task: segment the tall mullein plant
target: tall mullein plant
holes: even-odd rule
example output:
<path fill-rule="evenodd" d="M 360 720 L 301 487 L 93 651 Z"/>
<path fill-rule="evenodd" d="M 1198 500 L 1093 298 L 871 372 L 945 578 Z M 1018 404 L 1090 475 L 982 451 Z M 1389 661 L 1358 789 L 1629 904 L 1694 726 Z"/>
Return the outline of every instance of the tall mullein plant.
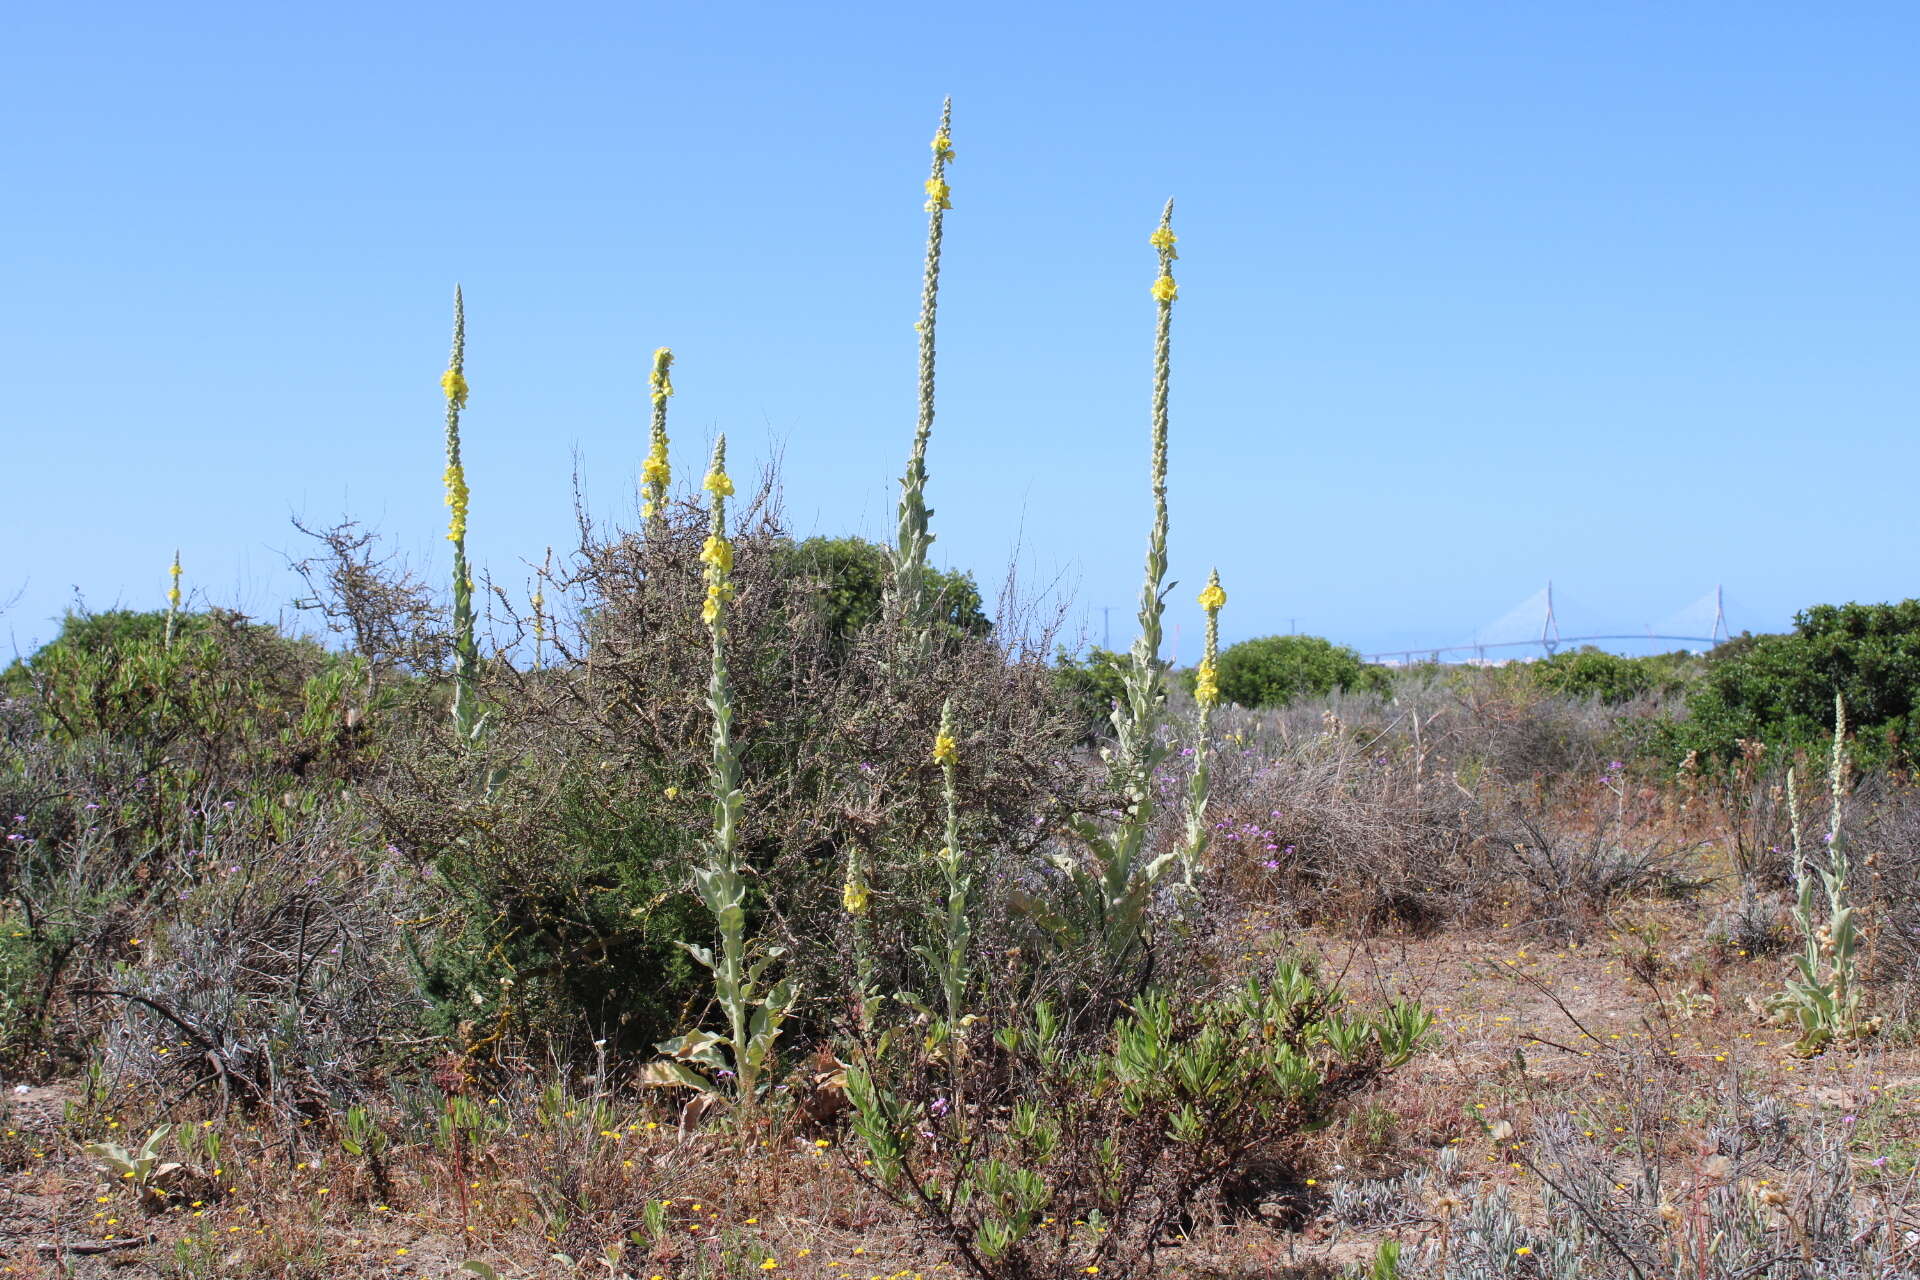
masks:
<path fill-rule="evenodd" d="M 1197 599 L 1205 614 L 1204 652 L 1195 673 L 1194 696 L 1196 707 L 1192 747 L 1194 764 L 1189 779 L 1186 809 L 1186 839 L 1182 854 L 1182 866 L 1186 888 L 1192 888 L 1205 856 L 1209 834 L 1206 822 L 1209 794 L 1212 717 L 1219 700 L 1217 670 L 1218 648 L 1218 619 L 1227 599 L 1216 568 Z"/>
<path fill-rule="evenodd" d="M 456 285 L 452 347 L 448 366 L 440 380 L 446 403 L 446 445 L 447 463 L 444 475 L 445 501 L 450 511 L 448 539 L 453 544 L 453 634 L 454 688 L 452 715 L 457 735 L 463 741 L 472 741 L 477 735 L 480 722 L 477 686 L 478 661 L 473 604 L 473 585 L 466 547 L 470 495 L 461 456 L 460 417 L 468 398 L 468 384 L 464 374 L 464 310 L 462 290 Z"/>
<path fill-rule="evenodd" d="M 663 347 L 654 351 L 653 364 L 649 377 L 652 412 L 649 451 L 642 468 L 642 517 L 647 523 L 647 534 L 657 537 L 664 526 L 666 500 L 671 479 L 667 425 L 667 401 L 675 394 L 669 372 L 674 358 L 670 348 Z"/>
<path fill-rule="evenodd" d="M 945 212 L 951 209 L 950 188 L 946 180 L 946 166 L 955 158 L 950 136 L 951 100 L 947 100 L 932 144 L 931 174 L 924 184 L 926 199 L 923 206 L 929 217 L 920 311 L 915 328 L 918 334 L 918 419 L 912 449 L 902 482 L 895 544 L 890 555 L 892 573 L 886 588 L 887 608 L 904 622 L 914 647 L 925 650 L 931 625 L 926 564 L 932 536 L 929 530 L 930 511 L 924 498 L 927 479 L 926 456 L 935 417 L 936 322 Z"/>
<path fill-rule="evenodd" d="M 1178 290 L 1173 275 L 1176 238 L 1171 229 L 1171 199 L 1149 241 L 1158 254 L 1159 270 L 1150 290 L 1157 307 L 1153 368 L 1150 471 L 1153 515 L 1140 600 L 1139 629 L 1124 676 L 1123 694 L 1112 713 L 1116 741 L 1106 754 L 1125 801 L 1119 822 L 1106 830 L 1084 823 L 1079 832 L 1095 854 L 1099 864 L 1091 876 L 1074 864 L 1068 867 L 1100 930 L 1110 966 L 1117 973 L 1136 960 L 1148 940 L 1148 907 L 1152 889 L 1182 850 L 1179 846 L 1151 856 L 1144 846 L 1155 815 L 1154 774 L 1169 752 L 1158 733 L 1165 711 L 1164 674 L 1159 656 L 1166 589 L 1168 527 L 1167 484 L 1171 317 Z"/>
<path fill-rule="evenodd" d="M 711 527 L 700 554 L 706 591 L 700 617 L 709 631 L 712 654 L 707 703 L 712 719 L 711 793 L 713 826 L 706 842 L 706 864 L 695 871 L 697 893 L 715 917 L 720 946 L 718 956 L 708 947 L 684 943 L 690 954 L 713 973 L 716 999 L 729 1025 L 726 1036 L 696 1031 L 657 1046 L 672 1057 L 665 1066 L 674 1081 L 712 1090 L 714 1081 L 732 1075 L 737 1102 L 748 1117 L 755 1107 L 760 1080 L 794 999 L 787 981 L 765 986 L 766 969 L 783 954 L 779 947 L 756 947 L 747 935 L 746 878 L 738 843 L 738 824 L 743 802 L 741 767 L 731 734 L 733 714 L 726 659 L 728 609 L 736 593 L 731 577 L 735 551 L 726 534 L 726 500 L 735 490 L 725 468 L 725 438 L 718 439 L 703 487 L 711 496 Z M 689 1063 L 706 1068 L 711 1078 L 694 1073 Z"/>
<path fill-rule="evenodd" d="M 1803 950 L 1796 958 L 1797 977 L 1789 978 L 1785 991 L 1773 999 L 1774 1009 L 1789 1016 L 1800 1030 L 1799 1050 L 1812 1053 L 1837 1040 L 1876 1029 L 1878 1022 L 1864 1021 L 1858 1016 L 1862 994 L 1857 973 L 1859 935 L 1853 908 L 1845 901 L 1851 862 L 1841 834 L 1848 765 L 1845 752 L 1847 721 L 1843 696 L 1836 694 L 1833 750 L 1828 774 L 1829 810 L 1826 865 L 1816 871 L 1805 854 L 1795 773 L 1790 769 L 1787 777 L 1794 874 L 1797 892 L 1793 915 L 1803 937 Z M 1827 901 L 1827 920 L 1817 923 L 1816 877 Z"/>

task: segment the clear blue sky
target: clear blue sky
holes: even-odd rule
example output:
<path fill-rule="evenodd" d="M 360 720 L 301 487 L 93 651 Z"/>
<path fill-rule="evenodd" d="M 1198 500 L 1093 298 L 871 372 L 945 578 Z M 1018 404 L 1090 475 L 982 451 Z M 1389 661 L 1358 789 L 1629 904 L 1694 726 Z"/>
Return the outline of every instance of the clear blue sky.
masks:
<path fill-rule="evenodd" d="M 271 617 L 288 596 L 289 515 L 362 517 L 443 567 L 440 375 L 453 282 L 468 292 L 474 555 L 506 583 L 569 534 L 572 467 L 600 513 L 627 513 L 645 439 L 647 355 L 675 348 L 677 470 L 694 472 L 716 428 L 744 461 L 779 452 L 795 531 L 886 536 L 910 430 L 927 143 L 944 93 L 956 100 L 938 423 L 931 458 L 937 557 L 996 587 L 1013 556 L 1031 586 L 1061 581 L 1098 637 L 1100 605 L 1130 611 L 1143 553 L 1152 223 L 1173 194 L 1182 249 L 1173 404 L 1173 616 L 1193 657 L 1198 586 L 1217 562 L 1230 591 L 1228 639 L 1300 627 L 1367 649 L 1465 638 L 1553 577 L 1571 623 L 1652 623 L 1723 580 L 1735 628 L 1780 629 L 1806 603 L 1916 595 L 1920 294 L 1914 5 L 1568 3 L 1291 5 L 30 5 L 11 12 L 0 54 L 8 182 L 0 210 L 0 420 L 9 477 L 0 511 L 0 625 L 22 649 L 46 638 L 77 587 L 90 606 L 159 606 L 176 544 L 197 592 Z"/>

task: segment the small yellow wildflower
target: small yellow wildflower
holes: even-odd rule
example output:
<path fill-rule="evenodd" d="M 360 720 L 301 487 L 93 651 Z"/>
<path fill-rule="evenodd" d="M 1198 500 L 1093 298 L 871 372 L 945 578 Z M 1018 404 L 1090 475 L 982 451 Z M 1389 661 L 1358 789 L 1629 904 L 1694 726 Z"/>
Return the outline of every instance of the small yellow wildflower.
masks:
<path fill-rule="evenodd" d="M 703 489 L 719 497 L 730 497 L 736 492 L 731 478 L 723 471 L 717 470 L 708 473 L 703 483 Z"/>
<path fill-rule="evenodd" d="M 448 402 L 455 408 L 465 408 L 469 389 L 467 381 L 459 369 L 449 368 L 441 375 L 440 384 Z"/>
<path fill-rule="evenodd" d="M 1217 611 L 1223 608 L 1227 601 L 1227 595 L 1217 582 L 1213 582 L 1198 597 L 1198 602 L 1202 608 L 1208 611 Z"/>
<path fill-rule="evenodd" d="M 943 180 L 938 178 L 929 178 L 924 185 L 928 199 L 925 205 L 925 211 L 932 212 L 951 209 L 949 185 Z"/>
<path fill-rule="evenodd" d="M 1177 241 L 1177 236 L 1167 227 L 1162 226 L 1150 235 L 1150 242 L 1155 248 L 1164 252 L 1170 258 L 1177 258 L 1177 254 L 1173 247 Z"/>
<path fill-rule="evenodd" d="M 177 609 L 181 601 L 181 593 L 179 585 L 183 571 L 178 551 L 169 570 L 171 585 L 167 593 L 167 597 L 170 607 Z"/>
<path fill-rule="evenodd" d="M 1177 285 L 1171 275 L 1163 274 L 1154 281 L 1152 288 L 1152 296 L 1158 301 L 1164 303 L 1171 303 L 1177 299 Z"/>
<path fill-rule="evenodd" d="M 944 161 L 951 161 L 954 157 L 954 152 L 949 134 L 943 130 L 932 139 L 931 148 L 938 158 Z"/>
<path fill-rule="evenodd" d="M 935 762 L 945 766 L 957 764 L 958 755 L 956 742 L 949 734 L 938 734 L 932 755 Z"/>

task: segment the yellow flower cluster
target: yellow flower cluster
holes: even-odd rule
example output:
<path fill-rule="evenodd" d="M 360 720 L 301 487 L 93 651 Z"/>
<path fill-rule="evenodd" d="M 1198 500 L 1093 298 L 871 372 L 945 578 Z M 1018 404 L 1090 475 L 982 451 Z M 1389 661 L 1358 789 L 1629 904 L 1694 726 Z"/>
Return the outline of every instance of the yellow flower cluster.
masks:
<path fill-rule="evenodd" d="M 1163 227 L 1157 229 L 1150 237 L 1150 243 L 1157 249 L 1166 254 L 1169 259 L 1177 259 L 1178 256 L 1174 249 L 1178 237 L 1167 227 Z"/>
<path fill-rule="evenodd" d="M 1197 703 L 1204 707 L 1215 707 L 1219 700 L 1219 690 L 1217 680 L 1217 671 L 1214 661 L 1204 660 L 1197 666 L 1194 695 Z"/>
<path fill-rule="evenodd" d="M 954 158 L 954 153 L 949 134 L 943 130 L 932 139 L 931 148 L 939 160 L 951 162 Z"/>
<path fill-rule="evenodd" d="M 729 497 L 734 495 L 735 487 L 730 477 L 722 470 L 709 471 L 704 480 L 702 488 L 718 497 Z"/>
<path fill-rule="evenodd" d="M 725 605 L 735 599 L 736 591 L 732 584 L 724 581 L 709 581 L 707 595 L 702 607 L 702 621 L 711 627 L 716 623 Z"/>
<path fill-rule="evenodd" d="M 448 539 L 457 544 L 463 543 L 468 524 L 469 492 L 462 465 L 455 463 L 448 466 L 444 475 L 446 494 L 445 500 L 451 512 Z"/>
<path fill-rule="evenodd" d="M 656 350 L 654 357 L 654 366 L 650 376 L 651 393 L 654 404 L 659 404 L 675 393 L 668 372 L 673 359 L 671 350 L 663 347 Z"/>
<path fill-rule="evenodd" d="M 730 541 L 724 538 L 710 535 L 705 541 L 699 557 L 703 564 L 711 567 L 715 574 L 722 576 L 729 574 L 733 566 L 733 551 Z"/>
<path fill-rule="evenodd" d="M 1163 274 L 1154 281 L 1152 288 L 1152 295 L 1159 303 L 1171 303 L 1177 299 L 1177 284 L 1171 275 Z"/>
<path fill-rule="evenodd" d="M 929 178 L 924 185 L 928 198 L 924 208 L 928 212 L 951 209 L 949 184 L 939 178 Z"/>
<path fill-rule="evenodd" d="M 441 375 L 440 384 L 449 403 L 456 408 L 465 408 L 468 394 L 468 384 L 461 371 L 450 367 Z"/>
<path fill-rule="evenodd" d="M 671 473 L 669 462 L 663 450 L 657 445 L 642 464 L 642 485 L 653 490 L 664 491 L 670 484 Z M 652 515 L 654 503 L 648 501 L 645 514 Z"/>
<path fill-rule="evenodd" d="M 865 883 L 857 877 L 849 877 L 843 885 L 842 901 L 844 909 L 850 914 L 857 915 L 863 914 L 869 906 L 871 895 Z"/>
<path fill-rule="evenodd" d="M 182 598 L 182 594 L 179 586 L 183 570 L 177 553 L 169 571 L 171 584 L 166 596 L 170 607 L 177 610 Z"/>
<path fill-rule="evenodd" d="M 1227 595 L 1216 580 L 1198 595 L 1198 602 L 1203 609 L 1209 612 L 1216 612 L 1223 608 L 1227 601 Z"/>
<path fill-rule="evenodd" d="M 932 755 L 935 762 L 945 766 L 957 764 L 958 754 L 956 741 L 952 736 L 944 733 L 937 735 Z"/>

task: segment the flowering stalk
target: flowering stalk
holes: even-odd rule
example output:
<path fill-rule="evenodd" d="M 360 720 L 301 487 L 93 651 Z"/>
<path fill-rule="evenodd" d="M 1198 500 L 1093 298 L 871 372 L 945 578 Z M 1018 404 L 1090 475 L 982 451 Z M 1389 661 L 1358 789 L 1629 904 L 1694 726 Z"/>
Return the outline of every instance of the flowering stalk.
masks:
<path fill-rule="evenodd" d="M 453 338 L 449 364 L 440 381 L 446 401 L 446 440 L 445 501 L 450 510 L 448 539 L 453 545 L 453 650 L 455 683 L 452 712 L 457 734 L 463 742 L 474 739 L 479 723 L 477 684 L 478 653 L 474 635 L 473 586 L 466 551 L 466 537 L 470 496 L 461 459 L 460 415 L 466 404 L 469 389 L 464 374 L 464 311 L 462 290 L 456 285 Z"/>
<path fill-rule="evenodd" d="M 1154 514 L 1138 611 L 1140 631 L 1132 646 L 1124 700 L 1114 709 L 1113 720 L 1118 741 L 1117 758 L 1132 809 L 1145 813 L 1152 803 L 1150 780 L 1155 749 L 1154 734 L 1164 706 L 1165 695 L 1159 650 L 1162 637 L 1169 519 L 1167 506 L 1168 420 L 1171 314 L 1177 291 L 1171 273 L 1176 238 L 1169 227 L 1173 202 L 1168 201 L 1159 227 L 1149 239 L 1159 255 L 1160 270 L 1151 290 L 1156 303 L 1156 330 L 1153 366 L 1150 479 Z"/>
<path fill-rule="evenodd" d="M 903 477 L 895 547 L 891 552 L 892 576 L 886 591 L 889 609 L 906 622 L 916 645 L 924 648 L 929 628 L 926 562 L 932 536 L 929 530 L 930 509 L 925 505 L 926 453 L 935 414 L 935 338 L 944 213 L 950 209 L 950 189 L 945 179 L 946 165 L 955 158 L 950 136 L 951 100 L 947 100 L 932 144 L 931 173 L 924 186 L 929 223 L 919 321 L 914 325 L 919 337 L 917 426 L 908 466 Z"/>
<path fill-rule="evenodd" d="M 546 617 L 544 611 L 545 598 L 543 589 L 544 583 L 551 579 L 552 563 L 552 548 L 548 546 L 544 562 L 539 572 L 535 589 L 530 598 L 535 642 L 533 669 L 539 670 L 543 667 L 546 632 Z"/>
<path fill-rule="evenodd" d="M 650 378 L 652 414 L 650 451 L 643 465 L 642 478 L 643 503 L 642 516 L 648 523 L 648 533 L 658 536 L 663 525 L 667 493 L 671 480 L 667 426 L 667 401 L 674 393 L 669 371 L 674 357 L 670 349 L 663 347 L 655 350 Z"/>
<path fill-rule="evenodd" d="M 1196 670 L 1194 694 L 1197 709 L 1192 750 L 1194 757 L 1193 770 L 1190 776 L 1186 810 L 1186 841 L 1182 860 L 1186 887 L 1191 888 L 1208 843 L 1206 820 L 1210 776 L 1209 760 L 1212 717 L 1219 700 L 1217 672 L 1219 614 L 1227 599 L 1216 568 L 1210 574 L 1207 587 L 1197 597 L 1206 617 L 1202 658 Z"/>
<path fill-rule="evenodd" d="M 942 771 L 945 815 L 944 844 L 936 856 L 946 883 L 946 907 L 941 921 L 943 936 L 939 945 L 920 949 L 940 982 L 944 1005 L 952 1103 L 957 1122 L 964 1123 L 961 1062 L 968 1019 L 963 1012 L 971 979 L 968 957 L 972 931 L 967 912 L 971 883 L 960 850 L 957 780 L 958 751 L 951 699 L 944 703 L 932 755 Z"/>
<path fill-rule="evenodd" d="M 1168 512 L 1166 497 L 1171 314 L 1177 291 L 1172 275 L 1176 238 L 1170 227 L 1172 200 L 1167 201 L 1159 226 L 1149 239 L 1158 254 L 1159 271 L 1150 291 L 1157 304 L 1152 390 L 1150 484 L 1154 510 L 1140 599 L 1139 628 L 1124 678 L 1124 694 L 1111 713 L 1117 741 L 1106 755 L 1124 798 L 1124 810 L 1116 828 L 1106 833 L 1085 824 L 1080 832 L 1100 861 L 1097 876 L 1083 876 L 1070 867 L 1101 929 L 1109 963 L 1116 973 L 1132 962 L 1147 941 L 1147 910 L 1150 892 L 1180 848 L 1147 858 L 1143 848 L 1154 817 L 1153 776 L 1169 750 L 1158 734 L 1165 705 L 1164 675 L 1159 657 L 1167 564 Z"/>
<path fill-rule="evenodd" d="M 1803 936 L 1804 948 L 1796 960 L 1799 977 L 1788 979 L 1786 990 L 1771 1001 L 1775 1011 L 1788 1014 L 1798 1023 L 1802 1035 L 1796 1048 L 1805 1053 L 1817 1052 L 1839 1038 L 1876 1030 L 1879 1022 L 1859 1019 L 1861 993 L 1857 980 L 1858 930 L 1854 922 L 1854 910 L 1845 900 L 1850 861 L 1841 833 L 1847 766 L 1845 753 L 1846 715 L 1843 696 L 1836 693 L 1834 742 L 1828 778 L 1829 820 L 1825 841 L 1828 851 L 1827 866 L 1817 872 L 1829 909 L 1826 923 L 1815 925 L 1815 873 L 1804 852 L 1795 772 L 1790 769 L 1787 778 L 1794 875 L 1797 893 L 1793 914 Z"/>
<path fill-rule="evenodd" d="M 735 552 L 726 535 L 726 499 L 736 491 L 725 469 L 725 438 L 718 439 L 703 487 L 711 496 L 711 527 L 700 554 L 706 591 L 700 617 L 710 633 L 712 659 L 707 702 L 713 720 L 711 765 L 712 831 L 706 843 L 707 865 L 695 869 L 696 891 L 716 918 L 720 940 L 719 958 L 707 947 L 683 943 L 691 955 L 713 973 L 717 1000 L 729 1022 L 727 1037 L 696 1031 L 657 1046 L 673 1058 L 667 1065 L 676 1081 L 711 1090 L 711 1083 L 679 1065 L 688 1061 L 707 1066 L 717 1077 L 732 1073 L 737 1102 L 749 1117 L 756 1106 L 758 1083 L 794 997 L 785 980 L 763 991 L 761 984 L 766 967 L 783 953 L 781 948 L 765 947 L 756 958 L 747 933 L 745 869 L 739 857 L 737 826 L 743 802 L 739 757 L 730 735 L 733 712 L 726 660 L 727 610 L 736 593 L 730 576 Z"/>
<path fill-rule="evenodd" d="M 874 976 L 873 953 L 873 927 L 871 913 L 871 891 L 866 870 L 866 858 L 856 842 L 849 850 L 841 897 L 843 908 L 851 918 L 853 933 L 853 953 L 857 1011 L 863 1031 L 870 1028 L 873 1008 Z"/>
<path fill-rule="evenodd" d="M 175 636 L 179 611 L 182 600 L 180 584 L 183 571 L 179 553 L 176 549 L 176 554 L 169 570 L 170 586 L 166 594 L 168 604 L 164 633 L 164 647 L 170 651 Z"/>

